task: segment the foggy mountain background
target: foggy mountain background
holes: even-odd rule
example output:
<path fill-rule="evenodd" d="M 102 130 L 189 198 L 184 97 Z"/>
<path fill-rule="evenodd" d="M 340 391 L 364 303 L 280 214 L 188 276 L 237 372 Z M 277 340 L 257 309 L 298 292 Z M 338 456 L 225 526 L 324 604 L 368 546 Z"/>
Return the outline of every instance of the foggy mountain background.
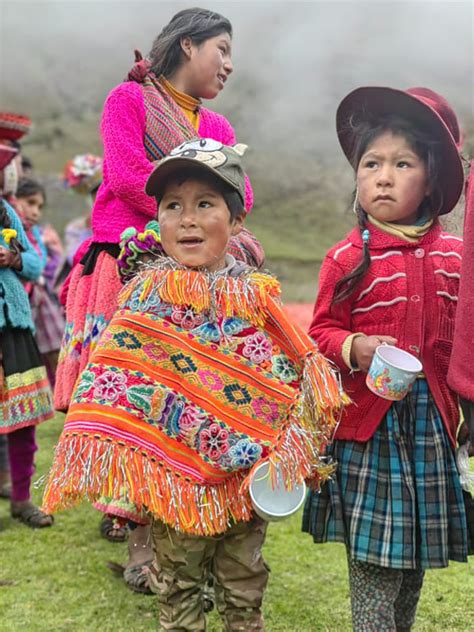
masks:
<path fill-rule="evenodd" d="M 235 128 L 238 140 L 251 146 L 245 161 L 255 190 L 256 204 L 248 223 L 265 245 L 272 269 L 283 277 L 288 298 L 313 300 L 318 264 L 329 246 L 344 235 L 353 220 L 346 211 L 352 188 L 352 175 L 337 142 L 334 120 L 338 102 L 352 89 L 361 85 L 385 85 L 402 88 L 425 85 L 445 95 L 454 107 L 466 132 L 465 154 L 473 155 L 474 137 L 474 35 L 472 2 L 336 1 L 328 2 L 201 2 L 201 6 L 218 11 L 230 19 L 234 28 L 233 53 L 234 72 L 220 97 L 205 104 L 227 116 Z M 0 0 L 0 107 L 25 112 L 33 118 L 35 128 L 24 143 L 24 153 L 34 160 L 36 172 L 47 184 L 49 196 L 46 217 L 61 229 L 70 218 L 85 208 L 85 200 L 61 189 L 59 176 L 66 160 L 80 152 L 102 152 L 98 128 L 102 105 L 108 91 L 123 79 L 133 62 L 134 47 L 148 54 L 153 40 L 173 14 L 195 2 L 90 1 L 32 2 Z M 453 224 L 461 225 L 459 213 Z"/>

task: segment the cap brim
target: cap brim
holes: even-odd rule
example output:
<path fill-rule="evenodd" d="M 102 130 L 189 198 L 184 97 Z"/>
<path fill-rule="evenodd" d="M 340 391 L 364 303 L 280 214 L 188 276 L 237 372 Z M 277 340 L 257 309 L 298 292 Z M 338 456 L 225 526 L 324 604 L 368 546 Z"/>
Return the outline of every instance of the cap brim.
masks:
<path fill-rule="evenodd" d="M 225 183 L 238 193 L 241 198 L 241 193 L 231 181 L 226 178 L 214 168 L 191 157 L 176 156 L 158 161 L 157 165 L 149 177 L 145 187 L 145 191 L 149 196 L 158 197 L 162 194 L 164 185 L 169 179 L 173 175 L 180 171 L 181 169 L 191 167 L 211 175 Z M 244 200 L 241 201 L 244 205 Z"/>
<path fill-rule="evenodd" d="M 438 178 L 443 192 L 443 204 L 439 214 L 449 213 L 456 205 L 462 193 L 464 178 L 462 165 L 455 142 L 448 128 L 440 116 L 427 105 L 403 91 L 385 87 L 363 87 L 355 90 L 345 97 L 339 105 L 336 116 L 336 124 L 339 141 L 346 156 L 355 169 L 357 165 L 353 165 L 353 152 L 355 144 L 355 132 L 354 125 L 359 121 L 374 118 L 381 115 L 396 114 L 407 118 L 435 136 L 441 142 L 443 158 Z"/>

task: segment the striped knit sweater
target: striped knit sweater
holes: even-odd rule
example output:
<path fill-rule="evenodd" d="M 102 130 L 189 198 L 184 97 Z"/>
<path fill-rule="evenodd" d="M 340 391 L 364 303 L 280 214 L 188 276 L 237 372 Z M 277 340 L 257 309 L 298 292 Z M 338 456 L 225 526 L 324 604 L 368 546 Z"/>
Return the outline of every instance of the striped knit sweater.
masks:
<path fill-rule="evenodd" d="M 322 265 L 319 282 L 319 291 L 309 333 L 319 345 L 321 352 L 340 367 L 344 388 L 354 403 L 347 408 L 336 434 L 336 439 L 364 441 L 371 438 L 392 403 L 375 395 L 365 386 L 365 373 L 350 370 L 344 359 L 343 343 L 350 334 L 360 332 L 369 335 L 389 335 L 397 339 L 397 346 L 417 356 L 422 361 L 427 381 L 450 438 L 454 445 L 459 416 L 456 396 L 448 387 L 446 379 L 452 345 L 461 263 L 462 239 L 443 232 L 439 224 L 435 223 L 432 229 L 415 244 L 409 243 L 369 225 L 371 265 L 361 283 L 347 300 L 330 308 L 336 282 L 359 264 L 362 254 L 362 242 L 359 229 L 355 229 L 343 240 L 329 251 Z"/>

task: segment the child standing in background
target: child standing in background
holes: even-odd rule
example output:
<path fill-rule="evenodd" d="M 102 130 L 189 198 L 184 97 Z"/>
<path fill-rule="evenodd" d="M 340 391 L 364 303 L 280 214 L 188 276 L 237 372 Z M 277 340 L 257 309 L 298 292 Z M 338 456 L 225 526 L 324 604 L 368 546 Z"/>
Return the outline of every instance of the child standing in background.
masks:
<path fill-rule="evenodd" d="M 39 225 L 46 198 L 44 188 L 36 181 L 29 178 L 22 178 L 19 183 L 16 195 L 16 205 L 28 238 L 42 260 L 42 273 L 36 282 L 27 284 L 26 288 L 28 293 L 35 329 L 35 338 L 44 363 L 47 369 L 50 384 L 54 388 L 57 363 L 65 324 L 60 305 L 52 290 L 52 282 L 55 272 L 54 264 L 58 265 L 61 258 L 57 248 L 61 246 L 58 236 L 53 229 L 49 226 L 50 242 L 56 244 L 53 249 L 46 246 L 43 236 L 43 232 Z M 49 285 L 45 276 L 46 268 L 51 276 Z"/>
<path fill-rule="evenodd" d="M 347 547 L 354 631 L 360 632 L 403 632 L 412 628 L 426 568 L 447 567 L 448 560 L 467 561 L 466 517 L 454 454 L 459 417 L 458 400 L 446 381 L 453 336 L 463 240 L 443 232 L 437 217 L 453 210 L 463 188 L 463 170 L 453 136 L 454 113 L 443 97 L 425 89 L 415 88 L 405 92 L 388 88 L 361 88 L 349 94 L 338 107 L 337 128 L 342 149 L 356 172 L 355 212 L 360 226 L 329 251 L 322 265 L 317 299 L 310 333 L 323 353 L 341 368 L 344 389 L 354 402 L 345 410 L 330 451 L 338 464 L 336 477 L 324 485 L 321 493 L 308 496 L 302 529 L 312 534 L 315 542 L 342 541 Z M 419 357 L 425 369 L 405 399 L 393 403 L 370 392 L 364 380 L 376 348 L 383 343 L 395 345 Z"/>
<path fill-rule="evenodd" d="M 34 327 L 27 295 L 21 280 L 35 281 L 41 273 L 41 259 L 29 242 L 17 215 L 0 195 L 0 434 L 7 436 L 11 478 L 11 515 L 29 526 L 36 528 L 52 526 L 53 518 L 43 512 L 31 502 L 30 494 L 31 482 L 34 471 L 34 454 L 37 449 L 35 441 L 35 426 L 53 416 L 52 396 L 45 370 L 33 336 Z M 0 145 L 0 190 L 5 188 L 5 169 L 18 152 L 8 145 Z"/>

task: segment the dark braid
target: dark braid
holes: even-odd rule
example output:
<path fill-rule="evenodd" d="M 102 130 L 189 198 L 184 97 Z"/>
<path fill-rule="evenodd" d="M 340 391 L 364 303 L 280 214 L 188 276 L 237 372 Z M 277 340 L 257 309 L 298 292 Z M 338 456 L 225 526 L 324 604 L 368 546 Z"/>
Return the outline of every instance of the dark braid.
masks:
<path fill-rule="evenodd" d="M 4 228 L 11 228 L 11 221 L 4 200 L 0 197 L 0 230 Z M 21 253 L 24 249 L 20 243 L 16 238 L 12 238 L 9 243 L 9 248 L 13 253 L 17 255 Z"/>
<path fill-rule="evenodd" d="M 357 286 L 362 280 L 369 268 L 371 261 L 369 249 L 368 237 L 366 219 L 367 221 L 367 215 L 358 202 L 356 190 L 354 197 L 354 208 L 356 213 L 358 224 L 363 240 L 363 252 L 362 257 L 358 265 L 348 274 L 340 279 L 335 286 L 333 300 L 333 304 L 340 303 L 350 296 Z"/>

